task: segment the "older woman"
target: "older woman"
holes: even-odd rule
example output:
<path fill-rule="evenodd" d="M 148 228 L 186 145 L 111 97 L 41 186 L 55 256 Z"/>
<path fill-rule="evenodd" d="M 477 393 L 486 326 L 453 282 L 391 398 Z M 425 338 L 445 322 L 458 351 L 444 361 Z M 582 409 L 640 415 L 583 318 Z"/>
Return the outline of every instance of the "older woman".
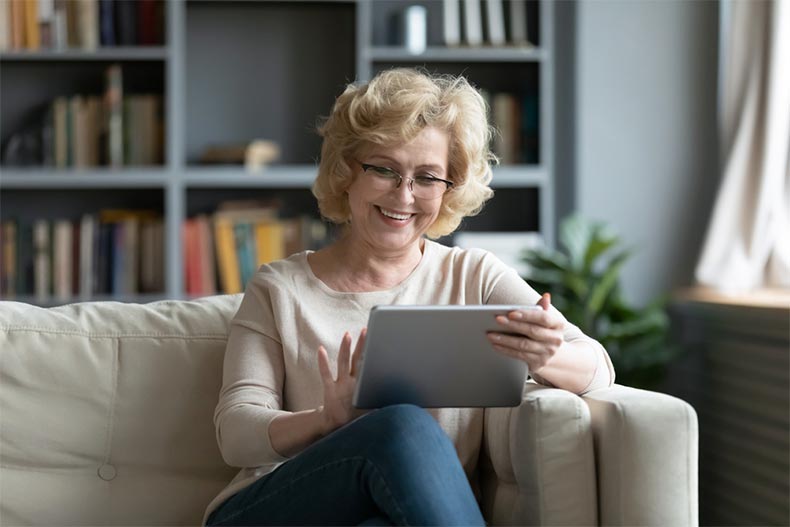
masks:
<path fill-rule="evenodd" d="M 544 310 L 515 311 L 498 319 L 504 332 L 489 335 L 493 350 L 525 360 L 536 381 L 578 393 L 613 383 L 614 372 L 604 348 L 583 334 L 509 268 L 486 251 L 449 248 L 427 239 L 451 233 L 465 216 L 477 213 L 490 195 L 490 130 L 482 97 L 463 77 L 433 77 L 413 70 L 400 69 L 383 72 L 365 85 L 350 85 L 336 101 L 331 114 L 320 129 L 323 140 L 321 163 L 313 190 L 324 218 L 345 226 L 344 234 L 333 244 L 316 252 L 306 251 L 262 267 L 247 286 L 244 299 L 232 323 L 225 359 L 223 385 L 215 415 L 218 441 L 225 461 L 243 470 L 207 508 L 209 525 L 277 524 L 484 524 L 473 489 L 482 431 L 482 409 L 441 409 L 430 411 L 402 404 L 361 415 L 350 405 L 369 312 L 377 304 L 540 304 Z"/>

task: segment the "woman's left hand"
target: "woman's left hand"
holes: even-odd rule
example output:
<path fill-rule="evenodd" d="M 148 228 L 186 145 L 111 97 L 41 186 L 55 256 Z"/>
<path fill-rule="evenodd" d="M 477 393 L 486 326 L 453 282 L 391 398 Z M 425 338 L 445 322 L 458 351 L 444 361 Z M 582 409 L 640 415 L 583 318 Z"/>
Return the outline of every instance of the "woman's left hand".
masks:
<path fill-rule="evenodd" d="M 559 352 L 564 342 L 563 333 L 565 322 L 564 318 L 556 310 L 550 311 L 550 295 L 546 292 L 537 303 L 543 309 L 535 310 L 512 311 L 506 316 L 497 316 L 496 320 L 502 327 L 502 332 L 488 332 L 488 339 L 496 350 L 504 354 L 527 362 L 530 372 L 540 373 L 541 369 Z"/>

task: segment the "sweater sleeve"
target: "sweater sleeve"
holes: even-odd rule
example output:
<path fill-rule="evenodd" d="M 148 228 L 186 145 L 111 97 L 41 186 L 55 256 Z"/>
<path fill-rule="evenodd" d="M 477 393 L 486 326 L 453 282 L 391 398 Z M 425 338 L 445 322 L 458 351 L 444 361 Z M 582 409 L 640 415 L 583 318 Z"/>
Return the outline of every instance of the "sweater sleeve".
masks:
<path fill-rule="evenodd" d="M 486 300 L 486 304 L 499 304 L 532 305 L 536 304 L 541 295 L 536 291 L 512 269 L 494 258 L 494 263 L 490 272 L 497 277 Z M 610 386 L 614 383 L 615 373 L 610 357 L 604 347 L 596 340 L 584 334 L 578 327 L 571 323 L 560 313 L 565 321 L 564 338 L 565 342 L 582 342 L 595 357 L 595 366 L 589 383 L 582 393 L 583 394 L 595 389 Z M 541 384 L 548 386 L 553 385 L 535 373 L 530 375 Z M 559 313 L 554 306 L 550 306 L 552 310 Z"/>
<path fill-rule="evenodd" d="M 257 467 L 281 462 L 287 459 L 276 452 L 271 445 L 268 428 L 272 420 L 279 415 L 286 413 L 282 409 L 282 399 L 284 376 L 283 348 L 273 325 L 262 321 L 271 320 L 272 308 L 267 295 L 251 285 L 247 290 L 238 312 L 232 321 L 223 364 L 223 383 L 214 417 L 218 444 L 224 460 L 231 466 L 244 467 Z"/>

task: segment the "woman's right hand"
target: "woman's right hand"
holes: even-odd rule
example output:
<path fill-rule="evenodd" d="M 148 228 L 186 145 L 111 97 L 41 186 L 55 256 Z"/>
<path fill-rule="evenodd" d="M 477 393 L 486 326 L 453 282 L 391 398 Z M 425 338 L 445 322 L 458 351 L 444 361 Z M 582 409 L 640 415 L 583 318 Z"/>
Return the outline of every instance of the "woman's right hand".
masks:
<path fill-rule="evenodd" d="M 359 366 L 366 335 L 366 328 L 362 328 L 353 353 L 351 353 L 352 336 L 347 331 L 342 338 L 337 363 L 337 379 L 333 378 L 328 355 L 326 350 L 323 346 L 319 346 L 318 355 L 319 367 L 323 385 L 323 397 L 324 403 L 321 410 L 326 426 L 326 433 L 329 433 L 364 413 L 354 408 L 352 404 L 352 399 L 356 385 Z"/>

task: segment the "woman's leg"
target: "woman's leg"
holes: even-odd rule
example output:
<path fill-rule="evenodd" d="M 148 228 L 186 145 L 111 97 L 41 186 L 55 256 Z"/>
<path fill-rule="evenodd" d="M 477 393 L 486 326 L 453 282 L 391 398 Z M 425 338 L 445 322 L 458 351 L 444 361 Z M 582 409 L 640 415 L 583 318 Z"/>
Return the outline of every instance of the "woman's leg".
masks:
<path fill-rule="evenodd" d="M 484 525 L 483 518 L 451 441 L 427 412 L 412 405 L 396 405 L 372 412 L 352 422 L 312 445 L 297 456 L 226 501 L 209 519 L 210 525 L 295 525 L 355 525 L 376 516 L 386 516 L 392 523 L 402 525 Z"/>

